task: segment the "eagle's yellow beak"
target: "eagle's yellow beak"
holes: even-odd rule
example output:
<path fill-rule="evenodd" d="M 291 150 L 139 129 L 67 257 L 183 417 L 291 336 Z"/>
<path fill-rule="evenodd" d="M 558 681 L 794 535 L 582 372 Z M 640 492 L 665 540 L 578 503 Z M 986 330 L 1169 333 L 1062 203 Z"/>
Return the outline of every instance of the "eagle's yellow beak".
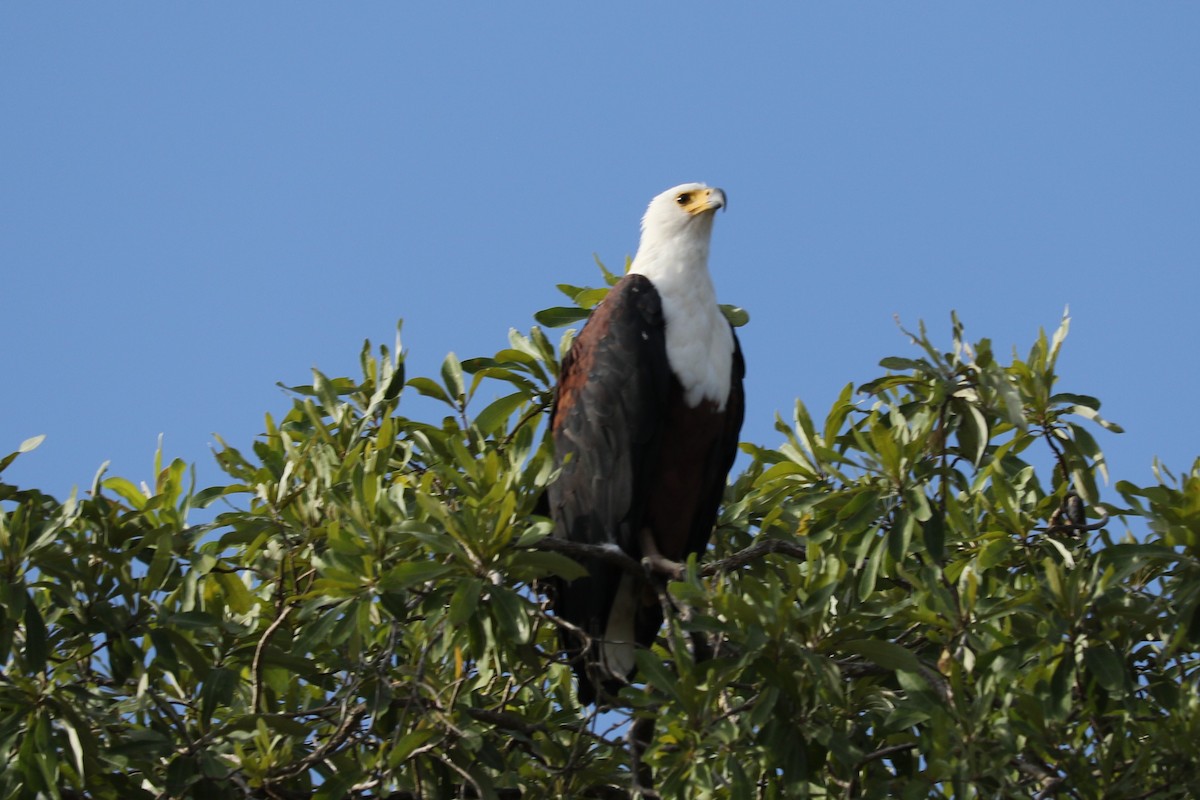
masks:
<path fill-rule="evenodd" d="M 684 209 L 690 216 L 722 208 L 726 205 L 726 199 L 723 190 L 716 188 L 705 188 L 689 192 L 688 202 L 682 205 Z"/>

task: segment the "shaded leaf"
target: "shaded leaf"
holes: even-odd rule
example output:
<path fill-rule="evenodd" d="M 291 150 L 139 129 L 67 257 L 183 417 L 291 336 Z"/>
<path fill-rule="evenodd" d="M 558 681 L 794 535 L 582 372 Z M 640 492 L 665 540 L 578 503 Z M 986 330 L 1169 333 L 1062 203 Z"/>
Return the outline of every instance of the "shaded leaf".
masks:
<path fill-rule="evenodd" d="M 922 669 L 919 659 L 908 650 L 901 646 L 890 641 L 861 639 L 843 642 L 838 645 L 840 650 L 859 655 L 886 669 L 897 671 L 918 672 Z"/>
<path fill-rule="evenodd" d="M 534 314 L 534 318 L 539 323 L 549 328 L 555 328 L 573 324 L 587 318 L 591 312 L 587 309 L 571 307 L 557 307 L 555 308 L 545 309 Z"/>

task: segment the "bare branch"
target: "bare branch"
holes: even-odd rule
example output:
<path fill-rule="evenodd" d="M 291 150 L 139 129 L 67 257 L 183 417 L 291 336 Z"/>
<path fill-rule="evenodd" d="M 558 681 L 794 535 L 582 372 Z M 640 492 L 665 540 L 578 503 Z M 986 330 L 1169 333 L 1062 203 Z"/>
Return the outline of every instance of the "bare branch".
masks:
<path fill-rule="evenodd" d="M 536 733 L 548 731 L 544 724 L 531 722 L 518 715 L 513 713 L 489 709 L 469 707 L 464 711 L 474 719 L 500 728 L 517 732 L 529 737 Z"/>
<path fill-rule="evenodd" d="M 773 538 L 760 538 L 755 543 L 744 549 L 725 558 L 705 564 L 700 570 L 700 575 L 707 576 L 733 571 L 747 565 L 764 556 L 773 553 L 778 553 L 802 561 L 806 559 L 806 550 L 804 546 L 792 540 Z"/>
<path fill-rule="evenodd" d="M 1015 762 L 1018 771 L 1037 781 L 1042 789 L 1034 796 L 1035 800 L 1045 800 L 1053 795 L 1057 789 L 1065 780 L 1065 776 L 1057 774 L 1045 765 L 1036 763 L 1019 755 Z"/>
<path fill-rule="evenodd" d="M 254 713 L 265 713 L 267 709 L 261 708 L 262 690 L 262 679 L 261 668 L 266 646 L 293 609 L 294 605 L 284 604 L 275 620 L 267 627 L 256 646 L 251 665 L 251 675 L 252 691 L 251 708 Z"/>
<path fill-rule="evenodd" d="M 894 755 L 908 751 L 917 749 L 917 743 L 904 743 L 885 747 L 863 756 L 858 763 L 858 769 L 873 761 L 888 758 Z"/>

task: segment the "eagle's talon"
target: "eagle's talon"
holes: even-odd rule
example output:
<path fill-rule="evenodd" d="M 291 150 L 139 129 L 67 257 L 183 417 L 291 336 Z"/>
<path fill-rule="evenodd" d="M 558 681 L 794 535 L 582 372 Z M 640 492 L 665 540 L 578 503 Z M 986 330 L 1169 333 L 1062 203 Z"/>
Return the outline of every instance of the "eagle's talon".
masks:
<path fill-rule="evenodd" d="M 684 564 L 667 558 L 661 555 L 655 554 L 642 557 L 641 563 L 649 579 L 661 574 L 671 580 L 681 580 L 686 570 Z"/>

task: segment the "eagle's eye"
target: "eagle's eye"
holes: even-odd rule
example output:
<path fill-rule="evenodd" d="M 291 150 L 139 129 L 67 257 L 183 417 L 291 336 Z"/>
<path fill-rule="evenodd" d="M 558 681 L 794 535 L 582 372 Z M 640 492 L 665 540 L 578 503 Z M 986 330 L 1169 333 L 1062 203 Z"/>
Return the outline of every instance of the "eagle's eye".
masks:
<path fill-rule="evenodd" d="M 679 205 L 684 206 L 688 204 L 691 200 L 691 193 L 683 193 L 677 196 L 676 201 Z"/>

